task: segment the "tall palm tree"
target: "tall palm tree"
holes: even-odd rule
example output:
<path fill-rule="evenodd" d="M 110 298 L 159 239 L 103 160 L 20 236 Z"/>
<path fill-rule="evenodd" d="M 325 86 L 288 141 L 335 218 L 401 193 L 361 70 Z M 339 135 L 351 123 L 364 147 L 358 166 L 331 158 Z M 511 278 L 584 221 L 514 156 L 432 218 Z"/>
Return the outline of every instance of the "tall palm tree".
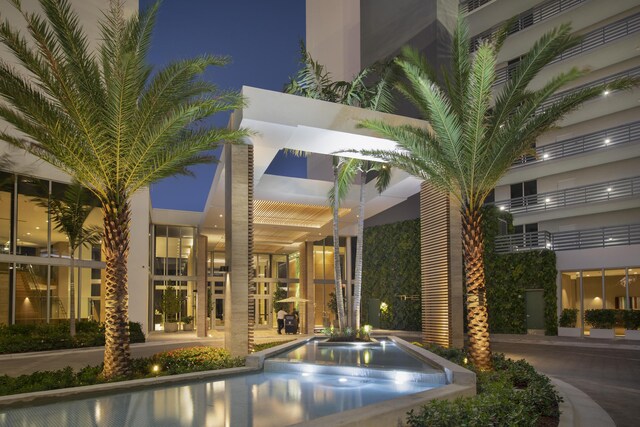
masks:
<path fill-rule="evenodd" d="M 357 177 L 359 182 L 359 194 L 357 231 L 356 236 L 356 252 L 354 282 L 353 315 L 353 325 L 356 329 L 360 329 L 361 315 L 362 278 L 364 239 L 365 193 L 366 178 L 369 172 L 376 172 L 376 177 L 375 186 L 379 194 L 388 187 L 391 176 L 391 170 L 386 164 L 353 158 L 341 158 L 342 162 L 342 166 L 338 173 L 337 180 L 334 181 L 334 188 L 330 191 L 329 196 L 332 204 L 336 204 L 336 195 L 340 201 L 345 199 L 347 194 Z"/>
<path fill-rule="evenodd" d="M 85 227 L 85 222 L 95 206 L 92 202 L 89 193 L 78 182 L 73 182 L 66 190 L 61 199 L 51 198 L 38 200 L 39 205 L 46 208 L 56 229 L 64 234 L 68 238 L 70 263 L 70 277 L 69 290 L 70 300 L 69 305 L 70 327 L 70 335 L 74 337 L 76 332 L 75 288 L 74 278 L 75 268 L 75 250 L 84 245 L 95 245 L 101 243 L 102 229 L 96 226 Z"/>
<path fill-rule="evenodd" d="M 0 131 L 0 138 L 28 151 L 66 172 L 95 195 L 101 204 L 104 220 L 103 249 L 106 261 L 105 304 L 106 339 L 103 375 L 107 378 L 126 375 L 130 372 L 127 271 L 131 197 L 136 191 L 164 178 L 177 174 L 189 174 L 188 166 L 214 161 L 213 156 L 203 151 L 214 149 L 220 141 L 239 141 L 247 132 L 208 127 L 203 121 L 215 113 L 239 108 L 243 102 L 239 94 L 231 92 L 219 92 L 215 86 L 198 78 L 209 66 L 223 66 L 228 59 L 209 55 L 176 61 L 154 73 L 146 61 L 158 4 L 139 15 L 124 17 L 123 0 L 112 0 L 99 25 L 101 35 L 97 50 L 91 48 L 78 16 L 71 8 L 68 0 L 39 0 L 43 14 L 26 12 L 18 0 L 10 0 L 26 23 L 26 36 L 5 19 L 0 24 L 0 42 L 13 55 L 17 68 L 0 62 L 0 116 L 14 128 Z"/>
<path fill-rule="evenodd" d="M 638 80 L 625 78 L 604 84 L 582 88 L 566 93 L 550 105 L 543 107 L 543 103 L 568 84 L 585 75 L 587 71 L 574 68 L 555 76 L 538 89 L 528 87 L 540 70 L 561 53 L 580 43 L 582 37 L 573 35 L 569 24 L 562 25 L 541 37 L 519 62 L 510 80 L 494 95 L 496 59 L 507 33 L 505 28 L 492 40 L 484 41 L 472 56 L 469 50 L 469 38 L 466 24 L 461 17 L 454 32 L 450 70 L 441 84 L 423 56 L 413 49 L 406 48 L 401 59 L 396 60 L 407 80 L 398 87 L 431 125 L 430 129 L 407 126 L 393 126 L 377 121 L 366 121 L 361 124 L 398 143 L 397 151 L 364 150 L 364 154 L 372 155 L 429 182 L 458 201 L 461 205 L 463 253 L 465 269 L 466 297 L 469 349 L 472 360 L 480 369 L 490 369 L 491 356 L 485 290 L 481 207 L 486 197 L 517 158 L 525 153 L 540 135 L 556 124 L 568 113 L 578 108 L 587 101 L 601 96 L 604 90 L 622 90 L 638 84 Z"/>
<path fill-rule="evenodd" d="M 388 63 L 376 63 L 363 69 L 350 81 L 333 81 L 329 73 L 323 65 L 313 59 L 301 41 L 301 68 L 285 87 L 285 92 L 302 96 L 384 112 L 392 112 L 394 108 L 391 89 L 394 76 L 394 68 Z M 341 268 L 339 256 L 339 217 L 338 213 L 340 202 L 344 200 L 356 176 L 360 175 L 360 194 L 357 237 L 353 311 L 354 315 L 354 323 L 357 329 L 360 323 L 360 306 L 362 283 L 362 266 L 364 215 L 364 187 L 367 172 L 374 169 L 378 171 L 376 186 L 381 193 L 387 186 L 390 178 L 389 169 L 382 168 L 381 164 L 350 158 L 334 157 L 333 164 L 334 184 L 328 195 L 333 211 L 334 272 L 338 310 L 338 320 L 341 329 L 347 323 L 344 309 L 341 282 Z"/>

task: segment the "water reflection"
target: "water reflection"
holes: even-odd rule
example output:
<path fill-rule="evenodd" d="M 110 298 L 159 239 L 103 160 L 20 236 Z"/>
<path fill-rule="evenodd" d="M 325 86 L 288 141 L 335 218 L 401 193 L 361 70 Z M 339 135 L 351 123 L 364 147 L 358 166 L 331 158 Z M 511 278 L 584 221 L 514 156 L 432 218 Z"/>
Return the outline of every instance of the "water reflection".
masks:
<path fill-rule="evenodd" d="M 432 388 L 424 383 L 411 383 L 397 384 L 393 381 L 346 377 L 342 383 L 339 376 L 314 374 L 304 377 L 296 374 L 267 372 L 236 377 L 214 382 L 202 382 L 176 387 L 152 389 L 143 391 L 13 410 L 0 409 L 0 426 L 36 426 L 49 427 L 54 425 L 95 426 L 213 426 L 254 426 L 258 427 L 281 426 L 316 418 L 333 413 L 352 409 Z"/>

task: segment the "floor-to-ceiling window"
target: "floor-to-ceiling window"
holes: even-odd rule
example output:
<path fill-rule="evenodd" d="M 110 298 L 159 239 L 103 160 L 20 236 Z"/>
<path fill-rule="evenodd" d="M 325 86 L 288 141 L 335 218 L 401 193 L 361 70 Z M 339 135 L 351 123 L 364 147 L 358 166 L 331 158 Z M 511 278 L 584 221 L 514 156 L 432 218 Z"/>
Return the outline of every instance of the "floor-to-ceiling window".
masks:
<path fill-rule="evenodd" d="M 331 294 L 335 295 L 334 250 L 332 237 L 328 237 L 323 240 L 314 243 L 313 253 L 315 293 L 315 325 L 329 326 L 337 324 L 334 304 L 335 298 Z M 339 254 L 341 265 L 341 277 L 343 295 L 346 299 L 345 273 L 346 274 L 345 250 L 346 238 L 340 238 L 340 245 Z"/>
<path fill-rule="evenodd" d="M 604 269 L 561 272 L 561 307 L 579 310 L 577 327 L 582 327 L 587 336 L 591 328 L 584 320 L 584 311 L 592 309 L 629 309 L 638 310 L 640 302 L 640 267 L 621 267 Z M 615 329 L 616 334 L 620 335 L 624 333 L 622 325 L 618 325 Z"/>
<path fill-rule="evenodd" d="M 0 171 L 0 254 L 2 266 L 0 274 L 0 323 L 31 323 L 54 322 L 68 319 L 70 311 L 70 287 L 72 274 L 76 297 L 75 302 L 77 318 L 101 320 L 100 303 L 93 310 L 91 299 L 99 301 L 101 296 L 101 278 L 104 264 L 101 260 L 100 246 L 82 246 L 75 251 L 76 269 L 71 273 L 69 265 L 70 259 L 68 238 L 52 219 L 48 211 L 49 200 L 63 198 L 68 184 Z M 102 226 L 100 209 L 96 200 L 92 199 L 93 209 L 84 226 Z"/>
<path fill-rule="evenodd" d="M 191 227 L 167 225 L 153 225 L 153 240 L 154 244 L 153 253 L 152 301 L 154 330 L 164 330 L 164 322 L 182 322 L 185 317 L 190 316 L 196 323 L 196 303 L 197 299 L 196 286 L 196 267 L 195 228 Z M 173 306 L 162 303 L 176 298 L 178 302 L 177 308 L 171 308 L 171 312 L 167 312 L 167 307 Z"/>

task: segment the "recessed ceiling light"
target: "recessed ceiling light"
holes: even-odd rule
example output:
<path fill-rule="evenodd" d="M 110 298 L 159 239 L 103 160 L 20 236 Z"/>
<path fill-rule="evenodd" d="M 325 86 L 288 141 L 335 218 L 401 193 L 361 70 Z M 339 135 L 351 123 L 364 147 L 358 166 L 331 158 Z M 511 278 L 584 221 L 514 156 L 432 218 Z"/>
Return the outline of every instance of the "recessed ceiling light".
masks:
<path fill-rule="evenodd" d="M 603 93 L 604 96 L 605 94 L 605 96 L 611 93 L 610 92 L 609 90 L 605 90 Z"/>
<path fill-rule="evenodd" d="M 546 153 L 543 155 L 543 159 L 546 159 L 550 156 L 548 155 L 550 154 Z"/>
<path fill-rule="evenodd" d="M 32 234 L 29 232 L 27 232 L 26 235 L 29 236 Z"/>
<path fill-rule="evenodd" d="M 223 216 L 223 214 L 219 214 L 219 217 L 222 218 Z"/>
<path fill-rule="evenodd" d="M 502 211 L 506 210 L 505 209 L 505 207 L 504 206 L 500 206 L 499 210 L 500 209 Z"/>
<path fill-rule="evenodd" d="M 604 141 L 605 145 L 609 144 L 611 142 L 610 138 L 606 138 Z"/>
<path fill-rule="evenodd" d="M 607 192 L 611 192 L 612 190 L 611 186 L 610 188 L 609 186 L 607 189 Z"/>
<path fill-rule="evenodd" d="M 40 230 L 40 227 L 38 226 L 35 227 L 36 230 Z"/>
<path fill-rule="evenodd" d="M 546 198 L 545 200 L 545 204 L 546 203 L 550 202 L 550 198 Z"/>

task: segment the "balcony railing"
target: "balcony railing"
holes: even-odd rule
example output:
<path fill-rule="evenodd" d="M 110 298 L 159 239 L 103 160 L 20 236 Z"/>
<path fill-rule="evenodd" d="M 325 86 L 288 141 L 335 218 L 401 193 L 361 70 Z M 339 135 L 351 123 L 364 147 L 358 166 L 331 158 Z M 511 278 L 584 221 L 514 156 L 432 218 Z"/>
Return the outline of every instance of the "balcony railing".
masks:
<path fill-rule="evenodd" d="M 493 0 L 466 0 L 459 3 L 459 12 L 464 14 L 470 12 L 491 1 Z"/>
<path fill-rule="evenodd" d="M 611 82 L 622 77 L 640 77 L 640 67 L 636 67 L 631 69 L 614 74 L 579 86 L 572 89 L 557 93 L 552 96 L 542 103 L 536 111 L 536 113 L 540 113 L 564 97 L 580 90 Z M 602 94 L 607 96 L 607 93 Z"/>
<path fill-rule="evenodd" d="M 552 143 L 535 149 L 535 157 L 525 156 L 514 162 L 514 166 L 519 167 L 540 163 L 539 162 L 562 158 L 597 150 L 603 150 L 611 147 L 640 141 L 640 121 L 638 121 L 592 133 Z"/>
<path fill-rule="evenodd" d="M 498 236 L 495 241 L 495 252 L 500 253 L 506 253 L 537 249 L 550 249 L 556 251 L 599 248 L 628 245 L 640 244 L 640 224 L 605 227 L 585 230 L 550 233 L 545 231 L 519 234 Z"/>
<path fill-rule="evenodd" d="M 537 23 L 547 19 L 583 3 L 588 0 L 550 0 L 519 14 L 509 30 L 509 34 L 513 34 Z M 480 43 L 481 40 L 490 38 L 505 24 L 502 22 L 475 36 L 470 41 L 471 47 L 471 51 L 475 51 Z M 461 12 L 468 12 L 463 10 L 461 5 Z"/>
<path fill-rule="evenodd" d="M 552 64 L 583 53 L 640 31 L 640 13 L 639 13 L 590 32 L 585 35 L 581 43 L 571 49 L 566 51 L 559 55 L 549 63 Z M 506 82 L 518 65 L 517 62 L 497 71 L 494 85 L 498 85 Z"/>
<path fill-rule="evenodd" d="M 640 193 L 640 177 L 633 177 L 619 180 L 572 188 L 553 192 L 543 193 L 507 200 L 494 202 L 501 210 L 506 210 L 513 214 L 541 212 L 582 204 L 593 203 L 617 200 L 639 195 Z"/>

